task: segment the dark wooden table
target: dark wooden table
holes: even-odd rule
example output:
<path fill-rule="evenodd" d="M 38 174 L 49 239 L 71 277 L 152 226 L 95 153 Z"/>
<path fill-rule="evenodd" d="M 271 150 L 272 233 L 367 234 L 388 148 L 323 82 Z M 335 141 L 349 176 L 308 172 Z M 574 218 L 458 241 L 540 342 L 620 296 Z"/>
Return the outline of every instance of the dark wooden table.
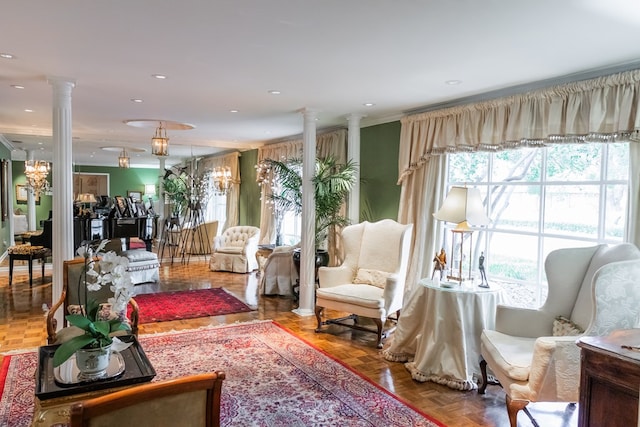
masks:
<path fill-rule="evenodd" d="M 616 427 L 629 427 L 638 425 L 639 392 L 640 388 L 640 329 L 618 330 L 606 337 L 584 337 L 579 339 L 578 345 L 581 349 L 581 378 L 578 426 L 583 427 L 599 426 Z M 639 347 L 629 349 L 622 346 Z"/>

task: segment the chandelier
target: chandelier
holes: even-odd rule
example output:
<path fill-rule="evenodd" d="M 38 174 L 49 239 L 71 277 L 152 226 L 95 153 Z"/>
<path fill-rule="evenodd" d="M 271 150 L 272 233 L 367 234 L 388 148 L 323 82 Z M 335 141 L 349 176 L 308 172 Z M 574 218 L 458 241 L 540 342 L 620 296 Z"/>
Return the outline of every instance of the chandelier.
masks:
<path fill-rule="evenodd" d="M 126 150 L 123 148 L 118 158 L 120 168 L 129 168 L 130 166 L 130 159 Z"/>
<path fill-rule="evenodd" d="M 168 156 L 168 143 L 169 139 L 166 135 L 166 129 L 162 127 L 162 122 L 160 122 L 159 126 L 156 130 L 154 137 L 152 139 L 152 154 L 158 156 Z"/>
<path fill-rule="evenodd" d="M 50 165 L 47 161 L 33 160 L 27 160 L 25 163 L 25 173 L 27 180 L 27 187 L 32 191 L 36 198 L 39 197 L 40 192 L 48 191 L 49 185 L 47 179 L 50 169 Z"/>
<path fill-rule="evenodd" d="M 232 183 L 231 171 L 229 167 L 217 167 L 212 171 L 213 190 L 214 194 L 221 196 L 226 194 L 230 187 Z"/>

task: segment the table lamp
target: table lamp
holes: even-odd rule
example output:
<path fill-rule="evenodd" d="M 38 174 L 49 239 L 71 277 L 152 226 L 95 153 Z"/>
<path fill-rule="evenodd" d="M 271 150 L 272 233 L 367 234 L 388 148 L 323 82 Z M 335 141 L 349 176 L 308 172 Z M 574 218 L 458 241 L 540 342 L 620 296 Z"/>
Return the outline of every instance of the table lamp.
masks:
<path fill-rule="evenodd" d="M 462 273 L 464 254 L 464 244 L 465 234 L 468 234 L 470 242 L 469 249 L 469 255 L 471 255 L 472 247 L 472 236 L 473 230 L 469 225 L 480 226 L 490 224 L 490 218 L 486 216 L 479 189 L 454 186 L 450 189 L 440 209 L 433 215 L 436 220 L 457 224 L 452 230 L 452 244 L 450 273 L 446 279 L 457 281 L 461 283 L 465 280 L 471 280 L 471 259 L 469 262 L 469 275 L 468 279 L 463 278 Z M 459 260 L 455 263 L 455 249 L 456 236 L 460 236 L 460 245 Z M 454 270 L 454 264 L 457 264 L 457 271 Z"/>

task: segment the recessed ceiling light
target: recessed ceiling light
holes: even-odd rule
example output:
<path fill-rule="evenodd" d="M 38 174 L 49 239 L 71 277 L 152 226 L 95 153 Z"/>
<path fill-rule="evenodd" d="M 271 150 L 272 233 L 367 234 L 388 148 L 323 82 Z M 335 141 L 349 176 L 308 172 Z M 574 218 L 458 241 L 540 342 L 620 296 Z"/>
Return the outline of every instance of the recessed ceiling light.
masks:
<path fill-rule="evenodd" d="M 460 80 L 448 80 L 444 82 L 448 85 L 458 85 L 462 83 L 462 81 Z"/>
<path fill-rule="evenodd" d="M 39 141 L 38 144 L 39 145 L 43 145 L 43 142 Z"/>
<path fill-rule="evenodd" d="M 23 111 L 30 113 L 34 111 L 35 110 L 30 109 L 26 109 Z"/>
<path fill-rule="evenodd" d="M 142 103 L 143 101 L 142 99 L 134 98 L 132 98 L 131 101 L 135 103 Z"/>
<path fill-rule="evenodd" d="M 12 88 L 19 89 L 24 89 L 25 87 L 21 85 L 11 85 Z"/>
<path fill-rule="evenodd" d="M 157 79 L 166 79 L 167 77 L 166 75 L 158 74 L 152 74 L 152 78 L 153 77 Z"/>
<path fill-rule="evenodd" d="M 6 59 L 16 59 L 16 58 L 13 54 L 7 53 L 0 53 L 0 57 Z"/>
<path fill-rule="evenodd" d="M 366 107 L 371 107 L 375 105 L 374 103 L 364 103 L 363 105 Z"/>
<path fill-rule="evenodd" d="M 280 91 L 276 90 L 269 90 L 268 93 L 274 95 L 280 95 L 281 93 Z"/>
<path fill-rule="evenodd" d="M 229 111 L 232 113 L 238 113 L 239 111 L 240 110 L 233 109 Z"/>

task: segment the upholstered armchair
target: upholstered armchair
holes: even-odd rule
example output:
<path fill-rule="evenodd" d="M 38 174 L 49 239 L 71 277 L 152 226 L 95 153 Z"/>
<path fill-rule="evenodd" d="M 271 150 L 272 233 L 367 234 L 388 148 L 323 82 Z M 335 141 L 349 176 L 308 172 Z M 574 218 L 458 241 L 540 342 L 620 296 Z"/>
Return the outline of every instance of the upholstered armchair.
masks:
<path fill-rule="evenodd" d="M 86 286 L 78 286 L 83 281 L 85 264 L 83 258 L 75 258 L 77 259 L 63 261 L 63 286 L 60 298 L 48 311 L 46 315 L 47 337 L 48 344 L 59 344 L 84 333 L 84 331 L 75 326 L 67 324 L 65 319 L 61 329 L 59 331 L 55 314 L 58 309 L 62 309 L 64 314 L 63 317 L 70 313 L 69 307 L 72 305 L 80 305 L 85 299 Z M 130 334 L 137 335 L 138 329 L 138 305 L 132 297 L 128 302 L 131 309 L 131 313 L 128 317 L 128 322 L 130 327 L 130 331 L 118 331 L 113 335 Z M 113 297 L 113 292 L 109 286 L 103 286 L 97 291 L 90 291 L 87 299 L 92 299 L 99 303 L 105 302 L 111 297 Z"/>
<path fill-rule="evenodd" d="M 388 218 L 374 223 L 366 222 L 345 227 L 342 232 L 342 237 L 345 257 L 342 265 L 335 267 L 320 267 L 318 272 L 319 286 L 316 292 L 316 304 L 317 332 L 321 331 L 322 325 L 337 324 L 361 330 L 377 333 L 377 347 L 382 349 L 382 341 L 391 330 L 382 330 L 390 315 L 399 311 L 402 306 L 410 249 L 410 243 L 413 226 L 400 224 Z M 347 317 L 322 321 L 322 316 L 325 308 L 349 313 Z M 358 325 L 358 316 L 372 318 L 378 328 L 374 330 Z M 351 319 L 353 323 L 344 323 Z"/>
<path fill-rule="evenodd" d="M 246 273 L 258 269 L 258 263 L 256 259 L 260 229 L 252 226 L 235 226 L 230 227 L 214 239 L 213 252 L 210 261 L 210 270 L 215 271 L 227 271 L 239 273 Z"/>
<path fill-rule="evenodd" d="M 502 306 L 497 307 L 495 330 L 484 330 L 481 336 L 481 346 L 483 383 L 478 393 L 484 393 L 487 383 L 487 366 L 491 370 L 505 391 L 507 409 L 511 426 L 516 427 L 518 410 L 524 409 L 529 402 L 577 402 L 579 398 L 580 370 L 580 352 L 576 342 L 579 335 L 608 335 L 613 329 L 636 328 L 640 313 L 640 250 L 631 244 L 621 244 L 614 246 L 601 245 L 593 247 L 562 249 L 551 252 L 545 261 L 545 268 L 548 284 L 548 294 L 545 304 L 536 310 Z"/>
<path fill-rule="evenodd" d="M 114 426 L 157 426 L 212 427 L 220 426 L 221 391 L 225 373 L 220 371 L 209 373 L 199 374 L 130 387 L 71 404 L 69 427 Z"/>
<path fill-rule="evenodd" d="M 260 281 L 260 285 L 261 293 L 268 295 L 296 296 L 294 290 L 294 285 L 299 276 L 293 258 L 294 250 L 299 246 L 279 246 L 274 248 L 272 252 L 268 257 L 264 265 Z"/>

